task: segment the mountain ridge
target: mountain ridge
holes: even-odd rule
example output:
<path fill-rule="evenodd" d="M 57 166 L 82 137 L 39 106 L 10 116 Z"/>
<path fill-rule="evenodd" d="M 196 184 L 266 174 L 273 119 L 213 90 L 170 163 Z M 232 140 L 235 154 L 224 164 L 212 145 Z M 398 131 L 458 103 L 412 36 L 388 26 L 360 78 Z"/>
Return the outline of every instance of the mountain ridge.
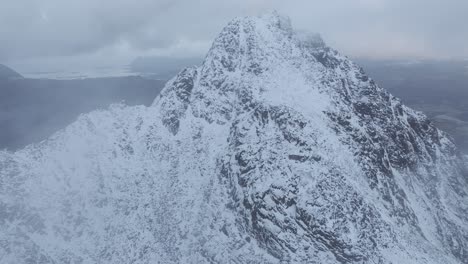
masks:
<path fill-rule="evenodd" d="M 0 152 L 2 207 L 5 212 L 0 219 L 5 224 L 0 231 L 9 247 L 0 252 L 0 259 L 108 263 L 122 262 L 149 263 L 158 261 L 167 263 L 466 263 L 468 238 L 467 173 L 460 156 L 452 142 L 423 115 L 408 108 L 373 82 L 357 65 L 327 46 L 316 36 L 296 35 L 288 19 L 274 12 L 263 16 L 233 19 L 219 34 L 201 66 L 184 70 L 169 81 L 150 107 L 127 107 L 119 106 L 85 115 L 47 141 L 14 153 Z"/>

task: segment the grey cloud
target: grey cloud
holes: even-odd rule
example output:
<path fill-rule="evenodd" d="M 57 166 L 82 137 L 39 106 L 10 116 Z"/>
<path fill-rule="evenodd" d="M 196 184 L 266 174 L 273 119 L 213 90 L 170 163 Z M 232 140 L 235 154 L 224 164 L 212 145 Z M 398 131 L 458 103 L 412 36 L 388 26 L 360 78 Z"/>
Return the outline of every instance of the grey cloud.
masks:
<path fill-rule="evenodd" d="M 13 59 L 44 56 L 63 56 L 92 53 L 103 50 L 116 50 L 121 53 L 120 46 L 125 46 L 126 50 L 140 54 L 155 52 L 172 54 L 188 52 L 203 54 L 208 48 L 210 41 L 232 17 L 257 14 L 267 10 L 276 9 L 281 13 L 289 15 L 297 28 L 321 33 L 330 44 L 352 56 L 387 57 L 468 57 L 467 45 L 468 41 L 468 18 L 465 13 L 468 9 L 468 2 L 463 0 L 334 0 L 327 1 L 309 0 L 293 0 L 289 1 L 273 0 L 171 0 L 72 0 L 68 1 L 56 0 L 19 0 L 3 2 L 0 11 L 0 59 Z"/>
<path fill-rule="evenodd" d="M 127 35 L 137 31 L 151 23 L 153 16 L 163 12 L 172 5 L 170 0 L 153 1 L 149 0 L 134 1 L 124 0 L 72 0 L 68 1 L 54 0 L 20 0 L 3 3 L 0 12 L 0 58 L 17 57 L 67 55 L 91 52 L 110 45 L 122 40 Z"/>

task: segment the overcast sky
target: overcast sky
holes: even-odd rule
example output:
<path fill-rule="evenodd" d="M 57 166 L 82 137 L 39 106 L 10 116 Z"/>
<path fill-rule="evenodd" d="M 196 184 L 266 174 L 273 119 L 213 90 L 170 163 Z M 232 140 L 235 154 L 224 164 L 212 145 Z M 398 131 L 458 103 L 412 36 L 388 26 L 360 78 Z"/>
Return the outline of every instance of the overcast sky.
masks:
<path fill-rule="evenodd" d="M 93 58 L 98 61 L 125 60 L 140 55 L 201 56 L 207 51 L 212 40 L 227 22 L 237 16 L 252 15 L 273 9 L 290 17 L 294 26 L 299 29 L 320 33 L 329 44 L 350 56 L 361 56 L 381 58 L 452 58 L 468 57 L 468 0 L 278 0 L 78 0 L 0 0 L 0 63 L 9 61 L 28 60 L 39 58 L 59 58 L 63 61 L 75 61 L 79 58 Z"/>

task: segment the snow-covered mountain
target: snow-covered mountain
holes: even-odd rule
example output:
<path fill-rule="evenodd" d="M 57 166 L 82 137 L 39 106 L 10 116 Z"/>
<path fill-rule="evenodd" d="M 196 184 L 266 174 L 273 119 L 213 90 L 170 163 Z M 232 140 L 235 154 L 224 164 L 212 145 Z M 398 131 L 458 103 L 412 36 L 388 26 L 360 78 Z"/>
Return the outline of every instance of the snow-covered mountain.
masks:
<path fill-rule="evenodd" d="M 91 112 L 47 140 L 14 153 L 0 152 L 0 263 L 468 263 L 468 172 L 453 143 L 423 115 L 404 106 L 400 101 L 378 86 L 354 63 L 326 45 L 318 36 L 298 34 L 291 27 L 289 20 L 274 13 L 261 16 L 235 19 L 222 30 L 200 67 L 185 69 L 169 82 L 151 107 L 117 105 L 105 111 Z"/>

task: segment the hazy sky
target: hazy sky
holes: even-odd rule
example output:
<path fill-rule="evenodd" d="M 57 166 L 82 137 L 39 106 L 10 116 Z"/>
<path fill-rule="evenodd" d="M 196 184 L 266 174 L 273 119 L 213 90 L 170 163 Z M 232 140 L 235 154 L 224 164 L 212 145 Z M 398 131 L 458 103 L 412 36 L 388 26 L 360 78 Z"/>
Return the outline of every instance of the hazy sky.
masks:
<path fill-rule="evenodd" d="M 266 10 L 277 9 L 280 13 L 290 17 L 294 26 L 299 29 L 320 33 L 329 44 L 350 56 L 362 56 L 384 58 L 413 58 L 468 57 L 468 0 L 273 0 L 83 0 L 0 0 L 0 61 L 29 60 L 35 58 L 60 58 L 64 61 L 80 58 L 93 58 L 100 62 L 131 58 L 139 55 L 154 54 L 174 56 L 202 56 L 207 50 L 212 40 L 225 24 L 234 17 L 261 13 Z"/>

